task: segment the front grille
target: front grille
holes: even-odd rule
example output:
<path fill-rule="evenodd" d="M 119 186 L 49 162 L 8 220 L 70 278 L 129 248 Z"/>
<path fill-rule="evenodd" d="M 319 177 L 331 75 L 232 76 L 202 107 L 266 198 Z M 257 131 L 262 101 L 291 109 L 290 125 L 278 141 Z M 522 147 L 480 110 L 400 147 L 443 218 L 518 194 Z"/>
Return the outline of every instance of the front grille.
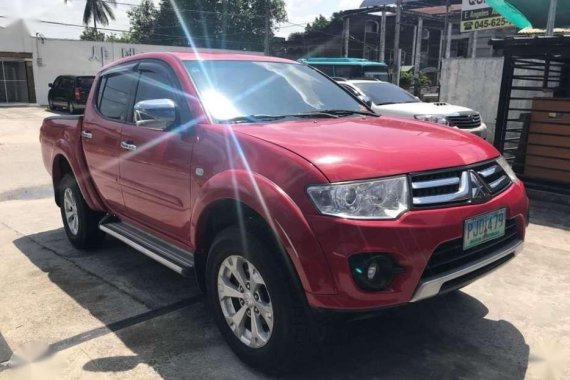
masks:
<path fill-rule="evenodd" d="M 446 120 L 447 119 L 451 126 L 457 127 L 461 129 L 469 129 L 479 127 L 481 124 L 481 119 L 480 114 L 476 113 L 468 113 L 470 114 L 465 114 L 450 116 L 446 116 Z"/>
<path fill-rule="evenodd" d="M 438 246 L 430 258 L 422 276 L 423 280 L 431 278 L 460 267 L 482 258 L 520 239 L 518 231 L 517 225 L 514 219 L 506 220 L 505 233 L 503 236 L 467 250 L 463 250 L 463 238 L 461 238 L 446 242 Z"/>
<path fill-rule="evenodd" d="M 511 183 L 503 169 L 494 161 L 461 168 L 455 168 L 423 173 L 411 174 L 410 179 L 411 183 L 412 201 L 414 208 L 422 208 L 446 205 L 456 205 L 486 200 L 502 191 Z"/>

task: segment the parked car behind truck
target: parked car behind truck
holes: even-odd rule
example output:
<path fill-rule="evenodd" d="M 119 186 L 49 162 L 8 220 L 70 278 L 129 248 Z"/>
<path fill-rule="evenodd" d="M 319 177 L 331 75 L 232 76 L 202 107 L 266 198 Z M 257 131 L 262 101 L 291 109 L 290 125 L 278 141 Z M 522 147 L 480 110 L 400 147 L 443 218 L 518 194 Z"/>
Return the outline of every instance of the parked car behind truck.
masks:
<path fill-rule="evenodd" d="M 477 112 L 465 107 L 449 104 L 445 102 L 437 102 L 433 103 L 423 102 L 418 98 L 396 85 L 376 80 L 346 80 L 338 77 L 337 81 L 356 96 L 368 98 L 372 109 L 377 113 L 383 115 L 416 119 L 457 128 L 477 135 L 485 139 L 487 135 L 487 126 L 481 119 L 481 115 Z"/>
<path fill-rule="evenodd" d="M 494 147 L 474 136 L 425 122 L 377 116 L 328 77 L 307 66 L 280 58 L 235 54 L 148 53 L 126 58 L 104 68 L 96 77 L 83 118 L 53 117 L 45 119 L 40 131 L 43 160 L 53 179 L 55 197 L 69 241 L 79 249 L 97 246 L 107 233 L 181 274 L 195 274 L 210 303 L 214 319 L 231 348 L 247 363 L 268 370 L 289 368 L 313 352 L 321 311 L 365 313 L 387 307 L 415 302 L 456 290 L 512 259 L 522 248 L 527 220 L 528 202 L 523 185 Z"/>
<path fill-rule="evenodd" d="M 65 109 L 72 114 L 78 113 L 84 110 L 86 101 L 90 91 L 95 76 L 84 76 L 62 75 L 63 76 L 58 76 L 54 82 L 49 84 L 50 89 L 48 93 L 48 102 L 50 110 Z"/>

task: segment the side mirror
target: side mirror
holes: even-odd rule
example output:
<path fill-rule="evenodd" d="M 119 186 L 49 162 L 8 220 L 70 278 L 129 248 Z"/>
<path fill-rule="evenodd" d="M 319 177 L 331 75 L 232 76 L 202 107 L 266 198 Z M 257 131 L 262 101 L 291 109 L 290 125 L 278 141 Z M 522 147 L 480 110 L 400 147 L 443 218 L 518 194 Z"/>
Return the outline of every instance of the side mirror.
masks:
<path fill-rule="evenodd" d="M 177 105 L 172 99 L 154 99 L 152 100 L 146 100 L 136 103 L 134 107 L 134 119 L 137 127 L 140 127 L 157 130 L 165 130 L 177 121 Z"/>
<path fill-rule="evenodd" d="M 48 86 L 50 88 L 54 87 L 53 86 L 53 83 L 49 83 Z"/>

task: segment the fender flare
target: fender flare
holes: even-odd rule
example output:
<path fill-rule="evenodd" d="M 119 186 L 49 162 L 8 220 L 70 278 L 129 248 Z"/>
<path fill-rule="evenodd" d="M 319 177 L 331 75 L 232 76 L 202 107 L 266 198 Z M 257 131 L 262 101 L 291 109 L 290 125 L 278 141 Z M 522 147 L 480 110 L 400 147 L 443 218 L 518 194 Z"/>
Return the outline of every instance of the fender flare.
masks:
<path fill-rule="evenodd" d="M 336 294 L 336 287 L 328 263 L 322 250 L 302 212 L 292 199 L 280 188 L 268 179 L 258 174 L 248 172 L 244 170 L 227 170 L 212 177 L 202 186 L 194 204 L 191 220 L 190 233 L 192 245 L 196 247 L 201 224 L 209 206 L 220 200 L 232 200 L 241 202 L 258 213 L 273 230 L 287 255 L 288 262 L 292 263 L 303 288 L 306 292 L 318 294 Z"/>
<path fill-rule="evenodd" d="M 54 145 L 52 163 L 52 180 L 54 188 L 54 194 L 57 194 L 55 179 L 57 175 L 55 170 L 60 170 L 55 167 L 57 157 L 61 156 L 67 161 L 78 184 L 82 195 L 90 209 L 97 211 L 106 211 L 106 208 L 100 197 L 90 176 L 88 168 L 84 159 L 81 147 L 74 149 L 68 141 L 62 138 L 59 138 Z M 70 157 L 75 157 L 75 160 L 70 159 Z"/>

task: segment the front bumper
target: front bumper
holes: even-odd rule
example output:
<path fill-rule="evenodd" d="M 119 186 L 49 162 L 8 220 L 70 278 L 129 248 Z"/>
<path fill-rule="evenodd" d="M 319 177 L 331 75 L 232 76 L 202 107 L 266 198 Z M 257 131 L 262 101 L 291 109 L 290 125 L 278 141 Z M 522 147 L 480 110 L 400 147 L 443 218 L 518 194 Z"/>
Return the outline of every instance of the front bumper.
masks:
<path fill-rule="evenodd" d="M 521 239 L 510 244 L 506 247 L 501 248 L 478 260 L 465 265 L 447 273 L 420 282 L 410 302 L 414 302 L 435 296 L 448 290 L 456 289 L 469 283 L 487 274 L 505 264 L 509 259 L 523 251 L 524 243 Z M 451 288 L 443 289 L 446 284 L 452 284 Z M 458 280 L 460 282 L 453 282 Z"/>
<path fill-rule="evenodd" d="M 431 297 L 443 292 L 446 283 L 461 281 L 463 276 L 470 282 L 474 280 L 473 275 L 479 274 L 481 269 L 510 255 L 521 251 L 527 222 L 528 201 L 523 184 L 518 182 L 485 203 L 435 209 L 410 210 L 395 221 L 369 221 L 344 219 L 319 215 L 308 215 L 307 219 L 325 254 L 337 289 L 337 294 L 306 294 L 310 305 L 317 308 L 347 311 L 365 311 L 412 302 Z M 515 221 L 519 239 L 516 243 L 495 252 L 490 252 L 479 262 L 470 262 L 463 267 L 456 268 L 450 273 L 443 273 L 435 278 L 422 279 L 422 275 L 431 256 L 438 246 L 445 242 L 461 238 L 463 234 L 463 224 L 465 220 L 501 208 L 507 209 L 507 218 Z M 366 291 L 358 287 L 353 279 L 348 260 L 350 256 L 358 253 L 380 253 L 389 255 L 405 271 L 395 277 L 389 289 L 381 291 Z M 477 278 L 489 272 L 484 270 Z"/>
<path fill-rule="evenodd" d="M 488 133 L 488 129 L 485 123 L 480 123 L 482 124 L 478 127 L 469 129 L 459 129 L 476 135 L 484 139 L 487 139 Z"/>

